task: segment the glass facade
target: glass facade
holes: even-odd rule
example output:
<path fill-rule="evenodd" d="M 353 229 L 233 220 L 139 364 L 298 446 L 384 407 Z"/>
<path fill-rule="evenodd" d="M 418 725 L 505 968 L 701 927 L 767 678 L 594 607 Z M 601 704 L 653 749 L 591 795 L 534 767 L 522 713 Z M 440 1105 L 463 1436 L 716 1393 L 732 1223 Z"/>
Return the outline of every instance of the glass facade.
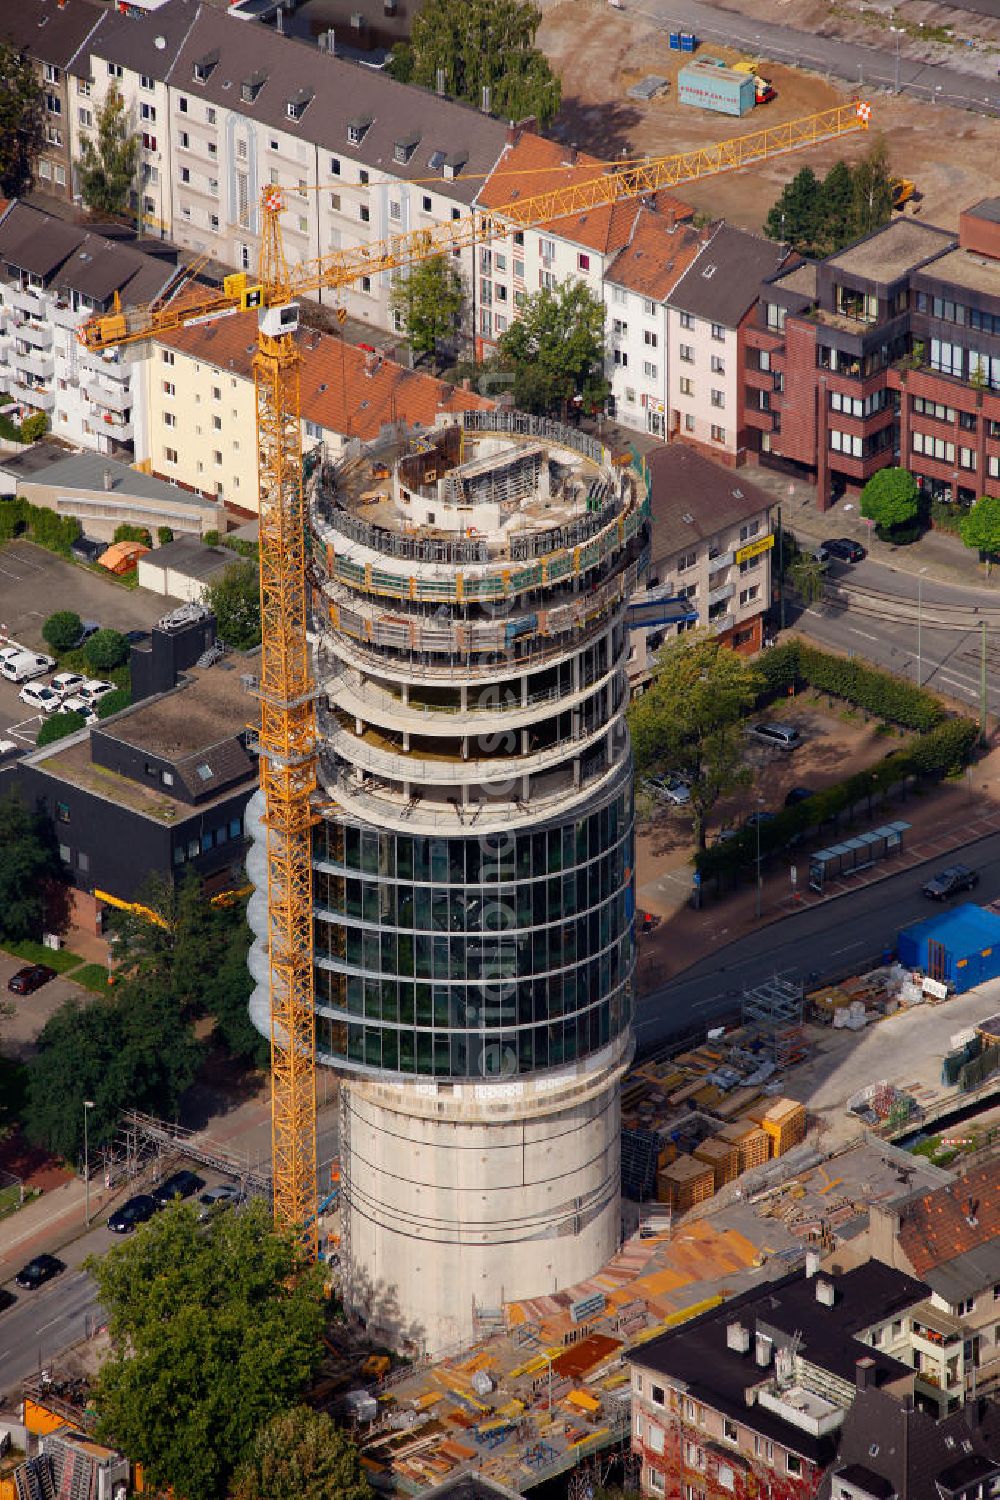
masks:
<path fill-rule="evenodd" d="M 573 1063 L 604 1047 L 630 1025 L 634 952 L 632 768 L 626 763 L 605 801 L 533 828 L 439 837 L 380 830 L 341 818 L 320 824 L 315 835 L 314 888 L 318 1052 L 340 1065 L 457 1080 L 524 1075 Z"/>

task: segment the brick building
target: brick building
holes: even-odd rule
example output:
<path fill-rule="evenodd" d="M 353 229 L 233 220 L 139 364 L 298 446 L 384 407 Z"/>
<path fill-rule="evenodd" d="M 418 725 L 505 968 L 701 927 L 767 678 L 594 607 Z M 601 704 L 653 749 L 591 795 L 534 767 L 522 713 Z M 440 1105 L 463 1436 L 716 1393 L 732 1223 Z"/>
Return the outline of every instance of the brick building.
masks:
<path fill-rule="evenodd" d="M 967 504 L 984 494 L 1000 496 L 1000 199 L 986 199 L 961 214 L 959 235 L 902 218 L 821 262 L 803 264 L 768 280 L 745 338 L 743 404 L 745 425 L 751 431 L 750 453 L 762 462 L 783 462 L 815 475 L 822 509 L 847 488 L 860 488 L 878 469 L 897 463 L 911 470 L 934 499 Z"/>

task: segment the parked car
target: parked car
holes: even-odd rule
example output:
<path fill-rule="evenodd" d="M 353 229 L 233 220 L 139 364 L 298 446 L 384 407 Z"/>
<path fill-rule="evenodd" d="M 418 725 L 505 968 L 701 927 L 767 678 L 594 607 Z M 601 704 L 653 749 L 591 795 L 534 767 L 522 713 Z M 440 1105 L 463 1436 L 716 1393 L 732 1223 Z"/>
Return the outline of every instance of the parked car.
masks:
<path fill-rule="evenodd" d="M 201 1194 L 198 1200 L 200 1208 L 199 1219 L 203 1221 L 207 1219 L 211 1213 L 239 1204 L 244 1201 L 245 1196 L 242 1190 L 237 1184 L 225 1183 L 213 1187 Z"/>
<path fill-rule="evenodd" d="M 795 806 L 811 798 L 815 795 L 815 790 L 805 786 L 795 786 L 787 794 L 784 800 L 784 804 L 786 808 Z"/>
<path fill-rule="evenodd" d="M 160 1206 L 150 1194 L 140 1194 L 128 1200 L 108 1218 L 108 1229 L 117 1234 L 132 1233 L 138 1225 L 152 1219 Z"/>
<path fill-rule="evenodd" d="M 99 622 L 92 620 L 83 620 L 81 623 L 81 632 L 74 644 L 73 649 L 78 649 L 94 634 L 101 628 Z"/>
<path fill-rule="evenodd" d="M 73 672 L 64 672 L 56 675 L 51 679 L 50 687 L 63 699 L 76 693 L 86 680 L 81 674 Z"/>
<path fill-rule="evenodd" d="M 103 697 L 115 690 L 115 684 L 97 679 L 87 679 L 78 690 L 78 696 L 93 706 Z"/>
<path fill-rule="evenodd" d="M 824 544 L 825 549 L 829 556 L 851 563 L 856 563 L 864 560 L 867 554 L 865 548 L 859 543 L 849 538 L 842 538 L 828 539 Z"/>
<path fill-rule="evenodd" d="M 802 736 L 796 727 L 780 723 L 767 721 L 752 725 L 747 731 L 750 736 L 764 743 L 786 751 L 794 750 L 803 743 Z"/>
<path fill-rule="evenodd" d="M 28 682 L 21 688 L 18 696 L 25 705 L 35 709 L 44 714 L 50 714 L 58 710 L 62 704 L 61 697 L 50 685 L 34 682 Z"/>
<path fill-rule="evenodd" d="M 978 872 L 962 864 L 956 864 L 938 873 L 922 887 L 923 894 L 929 898 L 941 901 L 959 893 L 975 889 L 979 882 Z"/>
<path fill-rule="evenodd" d="M 75 712 L 82 715 L 89 726 L 98 723 L 98 716 L 95 705 L 78 694 L 76 694 L 64 699 L 60 706 L 60 712 Z"/>
<path fill-rule="evenodd" d="M 766 810 L 760 810 L 752 813 L 747 817 L 744 823 L 744 827 L 752 829 L 759 825 L 762 826 L 775 820 L 776 813 Z"/>
<path fill-rule="evenodd" d="M 691 794 L 689 788 L 678 776 L 654 774 L 646 777 L 646 783 L 651 791 L 678 806 L 684 805 L 690 801 Z"/>
<path fill-rule="evenodd" d="M 12 659 L 20 655 L 24 652 L 25 648 L 16 643 L 0 646 L 0 665 L 4 662 Z"/>
<path fill-rule="evenodd" d="M 25 995 L 32 994 L 56 976 L 56 971 L 47 965 L 41 964 L 36 964 L 22 967 L 8 980 L 8 989 L 11 993 Z"/>
<path fill-rule="evenodd" d="M 12 682 L 23 683 L 46 674 L 56 665 L 55 660 L 47 655 L 23 650 L 0 661 L 0 675 Z"/>
<path fill-rule="evenodd" d="M 25 1289 L 35 1289 L 65 1270 L 65 1263 L 50 1254 L 40 1254 L 26 1264 L 14 1277 L 15 1284 Z"/>
<path fill-rule="evenodd" d="M 173 1174 L 155 1189 L 153 1194 L 158 1205 L 163 1207 L 175 1198 L 188 1198 L 205 1187 L 204 1181 L 194 1173 L 186 1169 L 181 1169 Z"/>

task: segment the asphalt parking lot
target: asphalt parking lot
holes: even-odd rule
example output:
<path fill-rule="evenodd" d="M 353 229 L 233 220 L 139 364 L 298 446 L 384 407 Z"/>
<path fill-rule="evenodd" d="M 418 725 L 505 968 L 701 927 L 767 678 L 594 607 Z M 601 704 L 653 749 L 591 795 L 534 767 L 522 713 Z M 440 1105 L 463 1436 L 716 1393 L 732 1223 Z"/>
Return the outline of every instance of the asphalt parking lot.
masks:
<path fill-rule="evenodd" d="M 28 542 L 15 541 L 0 547 L 0 638 L 8 638 L 28 648 L 47 651 L 40 631 L 47 616 L 59 609 L 73 609 L 82 617 L 122 631 L 150 628 L 171 606 L 170 602 L 145 590 L 129 590 Z M 0 738 L 8 738 L 25 747 L 34 744 L 41 718 L 20 703 L 18 685 L 0 679 Z"/>
<path fill-rule="evenodd" d="M 3 1020 L 3 1048 L 5 1056 L 22 1060 L 35 1051 L 38 1037 L 47 1021 L 67 1000 L 74 999 L 85 1005 L 93 1002 L 95 995 L 63 976 L 58 975 L 31 995 L 12 995 L 7 988 L 9 978 L 26 964 L 26 960 L 0 951 L 0 1001 L 11 1006 L 11 1014 Z"/>

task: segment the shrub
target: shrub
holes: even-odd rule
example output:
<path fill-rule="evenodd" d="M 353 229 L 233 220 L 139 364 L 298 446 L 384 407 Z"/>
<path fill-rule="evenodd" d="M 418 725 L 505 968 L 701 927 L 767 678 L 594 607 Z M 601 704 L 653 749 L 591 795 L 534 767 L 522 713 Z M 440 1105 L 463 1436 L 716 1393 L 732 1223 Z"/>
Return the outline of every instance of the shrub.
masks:
<path fill-rule="evenodd" d="M 24 419 L 21 425 L 21 442 L 32 443 L 41 439 L 49 429 L 49 421 L 45 412 L 39 411 L 32 413 Z"/>
<path fill-rule="evenodd" d="M 0 542 L 8 541 L 19 535 L 25 530 L 27 522 L 27 501 L 22 497 L 0 500 Z"/>
<path fill-rule="evenodd" d="M 44 623 L 42 629 L 43 639 L 57 657 L 75 648 L 82 634 L 82 619 L 76 612 L 69 610 L 60 610 L 49 616 Z"/>
<path fill-rule="evenodd" d="M 203 533 L 201 539 L 206 546 L 219 546 L 220 534 L 218 530 L 208 530 Z"/>
<path fill-rule="evenodd" d="M 113 534 L 113 542 L 135 542 L 152 548 L 152 537 L 149 529 L 128 523 L 121 523 L 116 528 Z"/>
<path fill-rule="evenodd" d="M 171 543 L 174 539 L 174 534 L 172 530 L 169 526 L 161 526 L 157 528 L 157 539 L 158 545 L 163 546 Z"/>
<path fill-rule="evenodd" d="M 38 732 L 36 744 L 41 747 L 74 733 L 86 727 L 86 721 L 83 714 L 74 711 L 70 712 L 63 711 L 51 715 L 44 720 Z"/>
<path fill-rule="evenodd" d="M 105 719 L 127 707 L 131 704 L 131 694 L 125 689 L 117 688 L 114 692 L 108 693 L 97 702 L 97 714 L 99 719 Z"/>
<path fill-rule="evenodd" d="M 89 668 L 96 673 L 107 673 L 124 664 L 129 654 L 128 642 L 120 632 L 105 628 L 95 632 L 84 645 L 84 652 Z"/>
<path fill-rule="evenodd" d="M 859 661 L 839 657 L 794 639 L 761 654 L 758 664 L 770 694 L 781 693 L 792 685 L 805 684 L 900 726 L 925 732 L 941 721 L 945 711 L 933 694 Z"/>

